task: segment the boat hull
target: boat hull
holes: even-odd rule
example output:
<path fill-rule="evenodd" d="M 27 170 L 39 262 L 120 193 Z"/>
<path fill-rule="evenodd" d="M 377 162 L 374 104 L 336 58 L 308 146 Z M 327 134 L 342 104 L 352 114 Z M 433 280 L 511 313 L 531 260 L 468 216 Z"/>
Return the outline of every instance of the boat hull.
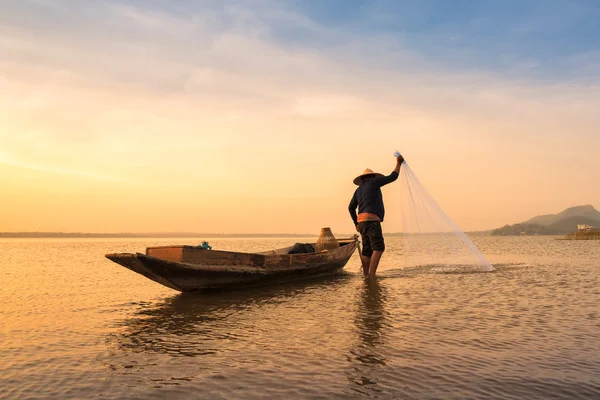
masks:
<path fill-rule="evenodd" d="M 162 248 L 161 254 L 173 254 L 178 252 L 184 255 L 173 255 L 170 260 L 140 253 L 122 253 L 105 255 L 110 260 L 169 288 L 183 292 L 231 289 L 265 285 L 339 273 L 344 267 L 356 249 L 357 241 L 352 241 L 338 248 L 324 253 L 294 254 L 260 253 L 262 254 L 201 250 L 187 246 Z M 146 253 L 153 254 L 152 249 L 148 249 Z"/>

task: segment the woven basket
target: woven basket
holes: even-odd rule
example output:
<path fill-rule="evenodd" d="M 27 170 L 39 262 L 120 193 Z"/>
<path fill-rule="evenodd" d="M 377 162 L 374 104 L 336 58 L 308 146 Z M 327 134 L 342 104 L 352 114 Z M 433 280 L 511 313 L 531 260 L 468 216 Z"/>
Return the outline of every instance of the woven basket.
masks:
<path fill-rule="evenodd" d="M 337 248 L 340 246 L 339 243 L 333 234 L 330 228 L 326 227 L 321 229 L 320 235 L 316 243 L 315 250 L 316 252 L 320 252 L 324 250 L 329 250 Z"/>

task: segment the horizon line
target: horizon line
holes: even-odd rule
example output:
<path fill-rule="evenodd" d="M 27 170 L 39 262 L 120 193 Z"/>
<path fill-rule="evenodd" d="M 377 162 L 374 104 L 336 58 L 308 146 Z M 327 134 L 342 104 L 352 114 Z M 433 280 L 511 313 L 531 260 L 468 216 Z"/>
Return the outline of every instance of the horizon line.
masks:
<path fill-rule="evenodd" d="M 320 234 L 300 233 L 242 233 L 188 232 L 112 232 L 108 233 L 88 232 L 62 232 L 56 231 L 52 232 L 32 231 L 20 231 L 18 232 L 0 232 L 0 238 L 80 238 L 84 237 L 91 238 L 189 238 L 205 236 L 206 237 L 318 237 Z M 403 236 L 404 232 L 389 232 L 383 234 L 389 236 Z M 352 233 L 342 232 L 336 234 L 340 237 L 350 237 L 357 233 Z M 468 231 L 462 233 L 487 233 L 493 230 L 481 230 L 479 231 Z M 434 234 L 437 232 L 411 232 L 419 234 Z M 443 232 L 447 234 L 453 232 Z"/>

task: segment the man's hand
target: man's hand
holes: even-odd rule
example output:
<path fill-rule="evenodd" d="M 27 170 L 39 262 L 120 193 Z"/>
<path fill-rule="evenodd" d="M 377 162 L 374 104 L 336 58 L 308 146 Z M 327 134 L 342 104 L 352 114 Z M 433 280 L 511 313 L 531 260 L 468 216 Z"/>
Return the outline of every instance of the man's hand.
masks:
<path fill-rule="evenodd" d="M 395 152 L 396 156 L 397 162 L 394 172 L 399 173 L 401 166 L 401 164 L 405 161 L 403 156 L 398 152 Z"/>
<path fill-rule="evenodd" d="M 356 231 L 360 233 L 360 231 L 358 225 L 359 224 L 355 225 L 355 227 Z"/>

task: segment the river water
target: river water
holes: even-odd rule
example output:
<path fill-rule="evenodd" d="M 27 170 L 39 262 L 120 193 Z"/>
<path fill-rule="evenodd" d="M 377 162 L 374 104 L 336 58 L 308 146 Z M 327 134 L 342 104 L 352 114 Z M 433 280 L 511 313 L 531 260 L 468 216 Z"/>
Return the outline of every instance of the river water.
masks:
<path fill-rule="evenodd" d="M 355 253 L 341 276 L 236 292 L 205 295 L 176 293 L 103 258 L 104 253 L 144 251 L 146 245 L 197 244 L 201 239 L 209 239 L 215 249 L 264 251 L 307 239 L 211 239 L 210 238 L 134 240 L 133 239 L 0 239 L 0 398 L 206 398 L 206 399 L 327 398 L 465 399 L 600 398 L 600 241 L 556 241 L 554 237 L 474 237 L 474 241 L 496 267 L 495 273 L 434 273 L 425 269 L 402 270 L 402 239 L 389 237 L 377 280 L 366 280 L 358 274 L 359 261 Z"/>

